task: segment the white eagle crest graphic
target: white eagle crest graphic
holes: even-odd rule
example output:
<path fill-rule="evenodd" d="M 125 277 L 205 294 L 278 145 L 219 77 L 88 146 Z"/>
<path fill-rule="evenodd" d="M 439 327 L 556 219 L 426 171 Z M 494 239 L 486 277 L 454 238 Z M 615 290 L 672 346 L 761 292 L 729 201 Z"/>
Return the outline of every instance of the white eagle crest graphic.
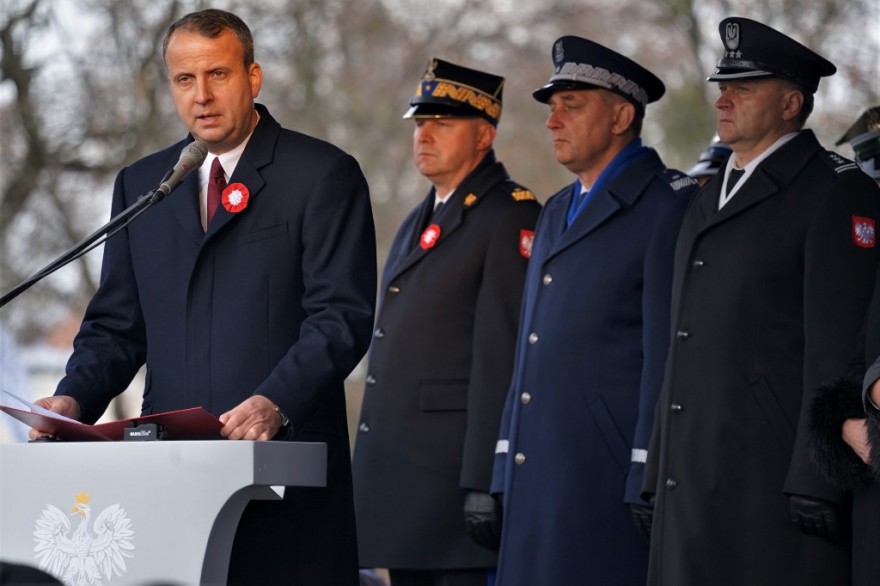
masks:
<path fill-rule="evenodd" d="M 80 492 L 74 496 L 75 501 L 70 516 L 80 515 L 79 523 L 71 534 L 71 523 L 67 515 L 55 506 L 48 504 L 35 524 L 34 539 L 35 543 L 34 552 L 40 568 L 58 577 L 67 584 L 74 586 L 102 586 L 102 579 L 111 580 L 114 573 L 119 577 L 127 572 L 125 558 L 133 558 L 133 532 L 130 519 L 123 508 L 118 504 L 111 505 L 100 512 L 92 524 L 91 520 L 90 493 Z"/>

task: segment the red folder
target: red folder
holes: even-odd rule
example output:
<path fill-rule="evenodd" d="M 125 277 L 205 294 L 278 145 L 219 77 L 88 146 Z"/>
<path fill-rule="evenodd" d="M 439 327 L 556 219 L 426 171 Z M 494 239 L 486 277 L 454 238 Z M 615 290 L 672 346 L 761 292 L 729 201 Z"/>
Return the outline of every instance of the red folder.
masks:
<path fill-rule="evenodd" d="M 30 426 L 51 433 L 61 440 L 76 441 L 122 441 L 124 429 L 142 423 L 156 423 L 163 426 L 168 440 L 195 440 L 224 439 L 219 430 L 224 426 L 216 417 L 201 407 L 197 407 L 92 425 L 76 422 L 1 405 L 0 410 Z"/>

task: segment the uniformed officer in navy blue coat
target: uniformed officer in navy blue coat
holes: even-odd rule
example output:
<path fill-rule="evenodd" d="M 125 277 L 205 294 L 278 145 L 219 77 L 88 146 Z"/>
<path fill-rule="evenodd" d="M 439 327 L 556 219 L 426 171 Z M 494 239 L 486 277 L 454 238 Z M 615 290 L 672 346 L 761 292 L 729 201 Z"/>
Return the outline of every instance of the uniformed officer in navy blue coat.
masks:
<path fill-rule="evenodd" d="M 496 453 L 492 491 L 503 494 L 504 516 L 498 574 L 499 586 L 550 584 L 639 584 L 645 581 L 649 544 L 631 518 L 631 508 L 645 531 L 649 505 L 639 495 L 653 409 L 660 387 L 668 344 L 670 289 L 674 244 L 682 214 L 697 183 L 685 174 L 667 169 L 656 152 L 642 144 L 640 132 L 647 105 L 663 96 L 665 86 L 655 75 L 628 58 L 587 39 L 565 35 L 554 43 L 551 53 L 555 68 L 548 84 L 534 92 L 535 99 L 551 107 L 547 123 L 557 160 L 576 176 L 576 180 L 549 199 L 539 221 L 527 278 L 512 382 L 507 398 Z"/>
<path fill-rule="evenodd" d="M 495 565 L 500 511 L 489 493 L 494 445 L 512 365 L 523 282 L 540 205 L 530 191 L 511 181 L 503 165 L 494 158 L 493 143 L 502 109 L 503 78 L 433 58 L 418 85 L 405 118 L 414 118 L 413 153 L 418 171 L 432 183 L 426 198 L 405 218 L 394 239 L 385 265 L 354 458 L 355 501 L 361 565 L 389 568 L 394 586 L 484 586 Z"/>
<path fill-rule="evenodd" d="M 656 494 L 648 584 L 668 586 L 754 586 L 850 584 L 851 563 L 846 519 L 849 515 L 848 494 L 821 476 L 807 449 L 809 407 L 821 386 L 836 379 L 854 355 L 874 285 L 878 256 L 876 228 L 880 205 L 878 186 L 852 162 L 822 147 L 806 124 L 820 79 L 837 71 L 831 62 L 789 37 L 761 23 L 739 16 L 722 20 L 718 29 L 724 52 L 709 80 L 718 83 L 717 132 L 734 151 L 718 174 L 700 190 L 685 214 L 677 246 L 673 284 L 673 339 L 648 456 L 644 491 Z"/>

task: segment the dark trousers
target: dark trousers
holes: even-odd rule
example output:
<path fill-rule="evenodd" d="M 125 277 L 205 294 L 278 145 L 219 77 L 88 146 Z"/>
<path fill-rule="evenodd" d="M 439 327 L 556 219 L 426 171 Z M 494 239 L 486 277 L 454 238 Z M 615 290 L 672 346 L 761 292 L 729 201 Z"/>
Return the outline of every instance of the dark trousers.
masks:
<path fill-rule="evenodd" d="M 487 586 L 487 573 L 485 569 L 449 570 L 398 570 L 390 569 L 391 586 Z"/>

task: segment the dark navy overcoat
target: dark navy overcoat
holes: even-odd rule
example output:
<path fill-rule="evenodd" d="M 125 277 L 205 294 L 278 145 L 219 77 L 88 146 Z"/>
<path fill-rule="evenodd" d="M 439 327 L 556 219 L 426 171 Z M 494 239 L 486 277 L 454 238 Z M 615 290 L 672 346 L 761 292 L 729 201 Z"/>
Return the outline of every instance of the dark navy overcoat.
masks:
<path fill-rule="evenodd" d="M 695 183 L 689 177 L 666 169 L 656 152 L 649 150 L 621 171 L 587 206 L 566 230 L 565 225 L 573 190 L 569 187 L 550 198 L 540 218 L 526 282 L 513 379 L 502 420 L 492 491 L 503 492 L 504 518 L 498 577 L 499 586 L 547 584 L 640 584 L 647 574 L 648 543 L 631 522 L 628 503 L 641 503 L 639 492 L 655 400 L 659 392 L 668 344 L 671 272 L 674 246 L 680 220 Z"/>
<path fill-rule="evenodd" d="M 206 234 L 201 229 L 198 200 L 198 173 L 193 173 L 165 200 L 153 206 L 106 244 L 100 286 L 88 308 L 58 393 L 74 396 L 82 407 L 83 421 L 95 422 L 112 398 L 124 390 L 142 365 L 147 365 L 142 408 L 144 415 L 200 405 L 218 416 L 256 393 L 269 397 L 292 422 L 276 439 L 327 442 L 329 454 L 327 488 L 288 489 L 282 502 L 253 502 L 244 513 L 233 553 L 245 561 L 256 583 L 357 584 L 356 544 L 343 380 L 367 350 L 374 313 L 376 279 L 375 238 L 367 185 L 355 159 L 329 144 L 283 128 L 258 104 L 260 119 L 229 181 L 242 184 L 250 194 L 247 206 L 236 214 L 220 208 Z M 115 215 L 153 188 L 176 161 L 187 140 L 123 168 L 116 179 L 112 209 Z M 217 474 L 223 474 L 224 463 L 217 461 Z"/>

